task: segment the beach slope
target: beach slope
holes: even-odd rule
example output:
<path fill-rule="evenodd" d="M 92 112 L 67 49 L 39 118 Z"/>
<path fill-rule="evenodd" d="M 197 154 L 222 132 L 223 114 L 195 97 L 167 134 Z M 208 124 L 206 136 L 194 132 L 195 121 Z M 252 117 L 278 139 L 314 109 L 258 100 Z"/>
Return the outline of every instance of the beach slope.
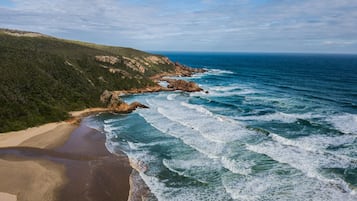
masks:
<path fill-rule="evenodd" d="M 2 201 L 27 200 L 25 201 L 53 200 L 127 200 L 129 191 L 129 177 L 131 172 L 131 168 L 125 155 L 114 155 L 107 151 L 105 144 L 105 135 L 82 124 L 76 125 L 66 122 L 61 122 L 57 123 L 52 123 L 20 131 L 0 134 L 0 197 Z"/>

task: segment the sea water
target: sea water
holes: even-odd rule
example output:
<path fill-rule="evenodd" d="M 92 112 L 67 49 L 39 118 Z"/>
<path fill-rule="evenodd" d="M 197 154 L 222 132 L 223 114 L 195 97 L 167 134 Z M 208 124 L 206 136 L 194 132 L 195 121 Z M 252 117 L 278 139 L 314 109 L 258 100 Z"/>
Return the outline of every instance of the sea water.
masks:
<path fill-rule="evenodd" d="M 179 91 L 143 94 L 124 97 L 127 102 L 138 101 L 148 106 L 150 109 L 139 109 L 131 114 L 120 115 L 108 114 L 99 115 L 90 119 L 90 124 L 102 129 L 107 136 L 107 146 L 112 152 L 123 151 L 135 165 L 141 177 L 153 195 L 150 200 L 215 200 L 322 200 L 357 200 L 357 55 L 273 54 L 173 53 L 162 53 L 171 59 L 192 67 L 205 68 L 208 72 L 184 79 L 196 82 L 205 92 L 188 93 Z"/>

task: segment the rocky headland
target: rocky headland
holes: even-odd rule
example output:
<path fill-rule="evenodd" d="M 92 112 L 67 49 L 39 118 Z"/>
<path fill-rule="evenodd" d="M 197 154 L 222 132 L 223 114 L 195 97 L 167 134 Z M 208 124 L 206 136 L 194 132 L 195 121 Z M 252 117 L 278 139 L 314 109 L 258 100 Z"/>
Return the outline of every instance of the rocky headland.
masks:
<path fill-rule="evenodd" d="M 197 73 L 203 73 L 207 70 L 201 69 L 191 68 L 180 64 L 175 61 L 175 72 L 167 73 L 163 73 L 156 75 L 150 78 L 157 84 L 155 86 L 151 86 L 144 88 L 125 90 L 113 91 L 105 90 L 100 97 L 100 101 L 107 107 L 102 109 L 98 108 L 88 111 L 87 115 L 100 112 L 128 113 L 133 111 L 138 108 L 148 108 L 147 106 L 142 104 L 138 102 L 134 102 L 129 104 L 122 100 L 121 96 L 133 94 L 144 93 L 148 93 L 164 91 L 175 91 L 177 90 L 187 92 L 195 92 L 204 91 L 195 82 L 178 79 L 168 78 L 171 77 L 189 77 Z M 159 82 L 167 82 L 167 87 L 159 85 Z M 166 62 L 172 62 L 167 59 Z"/>
<path fill-rule="evenodd" d="M 175 91 L 177 90 L 187 92 L 195 92 L 204 91 L 195 82 L 178 79 L 174 79 L 169 77 L 189 77 L 196 73 L 203 73 L 207 71 L 203 69 L 196 69 L 181 65 L 182 64 L 175 63 L 176 68 L 175 72 L 169 73 L 162 73 L 151 78 L 157 85 L 140 88 L 135 88 L 127 90 L 122 90 L 112 91 L 106 90 L 102 93 L 100 97 L 100 102 L 106 107 L 89 108 L 84 110 L 78 111 L 69 112 L 71 118 L 66 121 L 73 123 L 79 123 L 82 118 L 93 114 L 109 112 L 112 113 L 130 113 L 138 108 L 147 108 L 149 107 L 138 102 L 127 103 L 120 97 L 127 95 L 137 94 L 144 93 L 150 93 L 164 91 Z M 167 82 L 167 87 L 159 85 L 159 82 Z"/>

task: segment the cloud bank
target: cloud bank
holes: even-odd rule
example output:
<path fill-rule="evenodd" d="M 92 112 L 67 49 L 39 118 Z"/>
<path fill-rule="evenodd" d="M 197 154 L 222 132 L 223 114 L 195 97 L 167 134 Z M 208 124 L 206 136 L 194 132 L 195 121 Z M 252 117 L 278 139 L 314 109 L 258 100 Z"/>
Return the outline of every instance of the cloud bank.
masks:
<path fill-rule="evenodd" d="M 215 51 L 266 52 L 322 52 L 357 53 L 357 2 L 353 0 L 302 0 L 298 1 L 288 0 L 275 1 L 271 0 L 199 0 L 193 1 L 185 0 L 179 1 L 165 0 L 53 0 L 9 0 L 0 2 L 0 27 L 34 31 L 66 38 L 113 45 L 127 46 L 147 50 Z"/>

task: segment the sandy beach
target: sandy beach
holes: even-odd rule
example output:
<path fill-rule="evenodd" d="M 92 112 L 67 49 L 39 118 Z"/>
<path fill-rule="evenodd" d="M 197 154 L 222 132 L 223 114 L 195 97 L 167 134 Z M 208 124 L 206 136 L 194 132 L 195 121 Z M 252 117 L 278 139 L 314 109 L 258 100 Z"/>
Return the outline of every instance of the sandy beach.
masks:
<path fill-rule="evenodd" d="M 132 170 L 125 155 L 113 155 L 105 148 L 105 135 L 82 124 L 72 124 L 69 122 L 59 122 L 46 124 L 41 126 L 19 131 L 0 134 L 0 201 L 11 201 L 66 200 L 68 201 L 73 200 L 83 201 L 88 200 L 127 200 L 130 188 L 129 183 L 129 177 Z"/>
<path fill-rule="evenodd" d="M 41 148 L 49 148 L 61 145 L 66 141 L 72 132 L 77 126 L 66 122 L 58 122 L 54 123 L 50 123 L 42 125 L 37 127 L 29 128 L 24 130 L 5 133 L 0 133 L 0 148 L 8 147 L 21 146 Z"/>

